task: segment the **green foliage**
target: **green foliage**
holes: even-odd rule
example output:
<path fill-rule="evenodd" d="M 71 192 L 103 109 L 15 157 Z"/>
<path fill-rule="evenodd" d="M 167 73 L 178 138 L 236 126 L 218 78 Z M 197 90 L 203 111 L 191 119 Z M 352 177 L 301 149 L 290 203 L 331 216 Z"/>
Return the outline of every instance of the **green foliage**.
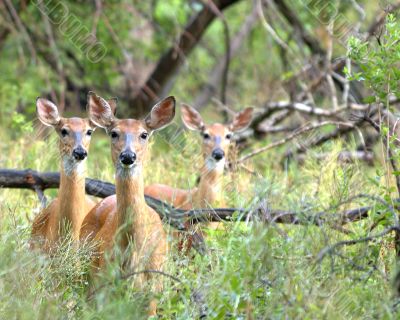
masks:
<path fill-rule="evenodd" d="M 254 221 L 222 223 L 217 230 L 207 230 L 208 255 L 189 258 L 177 252 L 174 245 L 165 271 L 179 281 L 163 275 L 164 291 L 157 295 L 161 319 L 198 319 L 202 313 L 209 319 L 266 319 L 372 319 L 376 318 L 395 319 L 400 316 L 391 290 L 396 261 L 392 249 L 387 247 L 391 240 L 389 236 L 378 241 L 341 247 L 319 263 L 314 260 L 322 249 L 339 241 L 364 237 L 373 225 L 377 233 L 391 223 L 393 216 L 385 204 L 377 204 L 368 219 L 344 227 L 353 233 L 345 235 L 336 230 L 338 211 L 373 203 L 366 198 L 358 198 L 351 203 L 342 203 L 360 193 L 375 195 L 391 201 L 393 183 L 385 181 L 387 173 L 378 166 L 369 167 L 361 163 L 344 164 L 337 161 L 340 150 L 356 148 L 351 138 L 348 143 L 332 142 L 312 152 L 302 166 L 293 162 L 283 168 L 279 162 L 284 148 L 272 150 L 247 165 L 258 173 L 254 176 L 243 170 L 228 173 L 224 178 L 224 201 L 231 207 L 255 208 L 261 203 L 267 208 L 301 212 L 300 221 L 306 225 L 284 225 L 265 221 L 265 217 L 255 217 Z M 149 290 L 139 290 L 133 286 L 134 276 L 123 279 L 119 268 L 112 264 L 94 280 L 88 278 L 90 247 L 74 248 L 67 240 L 52 257 L 31 250 L 28 245 L 32 217 L 40 211 L 37 196 L 33 191 L 0 189 L 0 319 L 145 319 L 147 303 L 155 295 Z M 79 115 L 84 103 L 79 106 L 74 90 L 99 90 L 103 96 L 125 95 L 126 91 L 126 60 L 134 62 L 134 68 L 144 68 L 140 74 L 147 74 L 160 56 L 176 39 L 191 16 L 203 7 L 202 1 L 125 1 L 103 1 L 102 15 L 96 26 L 94 2 L 62 1 L 84 27 L 96 31 L 97 37 L 106 47 L 107 53 L 98 63 L 89 61 L 85 52 L 56 24 L 51 24 L 64 72 L 78 88 L 68 88 L 66 112 Z M 25 34 L 17 31 L 8 37 L 0 52 L 0 168 L 31 168 L 41 171 L 58 170 L 57 139 L 52 129 L 38 133 L 35 123 L 35 99 L 38 95 L 59 97 L 66 86 L 55 67 L 43 58 L 54 54 L 47 40 L 44 18 L 36 6 L 30 5 L 21 17 L 39 53 L 37 61 L 33 61 Z M 287 70 L 280 57 L 282 52 L 264 29 L 257 24 L 231 64 L 229 76 L 229 98 L 233 110 L 249 105 L 259 106 L 267 100 L 287 98 L 281 89 L 282 81 L 297 73 L 304 65 Z M 196 185 L 197 173 L 201 165 L 199 139 L 193 132 L 182 132 L 178 124 L 154 135 L 151 154 L 146 164 L 145 183 L 165 183 L 188 190 Z M 380 44 L 367 43 L 354 38 L 350 42 L 349 54 L 362 68 L 347 74 L 350 79 L 364 82 L 375 92 L 366 102 L 385 101 L 390 94 L 398 95 L 397 72 L 399 26 L 396 19 L 390 16 Z M 217 19 L 207 30 L 201 43 L 188 57 L 172 91 L 181 101 L 191 102 L 202 87 L 225 51 L 222 22 Z M 109 140 L 102 130 L 96 130 L 90 149 L 87 173 L 91 177 L 113 182 L 114 172 L 109 153 Z M 291 4 L 312 34 L 336 12 L 321 1 L 295 1 Z M 252 7 L 252 1 L 242 1 L 223 13 L 229 22 L 232 37 L 239 30 Z M 283 19 L 270 15 L 280 21 L 276 24 L 279 35 L 293 49 L 294 55 L 303 56 L 306 51 L 298 46 L 294 34 L 279 26 Z M 355 20 L 350 3 L 333 1 L 333 6 Z M 308 217 L 320 213 L 328 222 L 321 226 L 307 225 Z M 214 109 L 203 112 L 209 123 L 218 119 Z M 45 193 L 50 200 L 57 196 L 57 190 L 49 190 Z M 315 136 L 299 137 L 298 145 Z M 266 137 L 265 141 L 253 143 L 255 149 L 271 139 Z M 317 156 L 322 153 L 328 155 L 322 162 Z M 373 6 L 372 1 L 364 1 L 365 8 Z"/>
<path fill-rule="evenodd" d="M 365 99 L 365 103 L 377 103 L 378 106 L 383 105 L 384 109 L 392 111 L 392 109 L 388 98 L 393 97 L 400 98 L 400 92 L 399 88 L 400 78 L 399 66 L 400 50 L 400 23 L 394 14 L 389 14 L 381 34 L 376 42 L 364 41 L 357 38 L 350 38 L 348 56 L 359 66 L 360 70 L 352 73 L 346 68 L 344 70 L 348 77 L 352 81 L 363 81 L 372 90 L 372 95 Z M 394 197 L 397 197 L 397 190 L 390 182 L 391 176 L 398 176 L 399 172 L 386 170 L 376 170 L 377 177 L 374 183 L 379 186 L 382 191 L 383 197 L 387 203 L 394 203 Z M 382 123 L 380 127 L 380 133 L 385 146 L 391 150 L 393 159 L 386 159 L 386 162 L 389 167 L 391 160 L 395 163 L 399 163 L 400 157 L 398 150 L 397 141 L 398 137 L 395 134 L 391 136 L 389 121 L 387 117 Z M 384 212 L 381 217 L 376 218 L 375 224 L 386 225 L 392 225 L 396 219 L 392 213 L 385 208 L 381 208 Z M 386 184 L 377 183 L 381 178 L 385 178 Z"/>
<path fill-rule="evenodd" d="M 364 81 L 368 87 L 372 89 L 374 95 L 367 98 L 366 103 L 377 102 L 382 102 L 386 103 L 386 99 L 391 95 L 400 97 L 399 81 L 400 81 L 399 61 L 400 57 L 400 23 L 393 14 L 389 14 L 386 21 L 385 28 L 377 43 L 367 41 L 363 41 L 357 38 L 352 37 L 349 41 L 349 57 L 356 62 L 360 68 L 360 72 L 349 73 L 349 70 L 345 69 L 350 80 Z"/>
<path fill-rule="evenodd" d="M 190 259 L 173 250 L 165 270 L 167 274 L 178 278 L 179 282 L 164 276 L 164 291 L 158 296 L 161 319 L 192 319 L 206 313 L 210 319 L 236 318 L 245 319 L 249 313 L 261 319 L 268 315 L 272 318 L 333 318 L 397 317 L 392 311 L 391 282 L 388 278 L 386 268 L 393 270 L 394 257 L 388 253 L 384 260 L 380 258 L 380 247 L 376 244 L 345 247 L 338 250 L 339 255 L 328 257 L 319 265 L 314 259 L 322 248 L 344 238 L 341 234 L 326 225 L 320 227 L 310 226 L 269 225 L 257 220 L 250 223 L 233 222 L 225 223 L 217 230 L 210 230 L 207 239 L 209 254 L 205 256 L 196 255 Z M 92 283 L 87 277 L 90 248 L 84 247 L 77 250 L 67 241 L 52 258 L 31 251 L 28 246 L 30 223 L 25 216 L 32 217 L 39 204 L 34 193 L 30 191 L 4 189 L 0 191 L 0 292 L 0 318 L 39 319 L 77 319 L 140 319 L 145 318 L 147 304 L 153 295 L 150 291 L 141 291 L 132 286 L 134 276 L 122 281 L 119 269 L 113 264 Z M 262 177 L 253 177 L 245 172 L 226 177 L 228 187 L 234 182 L 233 192 L 226 191 L 229 206 L 252 207 L 262 199 L 267 201 L 268 206 L 293 211 L 302 210 L 306 213 L 326 211 L 334 224 L 339 200 L 349 198 L 360 191 L 371 194 L 381 194 L 380 186 L 370 183 L 370 177 L 375 177 L 375 170 L 357 163 L 339 165 L 336 160 L 338 152 L 346 146 L 333 144 L 324 151 L 330 153 L 329 158 L 322 163 L 312 156 L 301 168 L 291 164 L 285 172 L 276 162 L 263 163 Z M 170 138 L 176 132 L 172 129 L 164 135 L 156 134 L 146 173 L 147 182 L 167 182 L 181 186 L 194 186 L 196 177 L 192 164 L 193 155 L 200 152 L 196 137 L 191 133 L 185 134 L 179 142 Z M 57 144 L 53 131 L 50 140 L 46 143 L 32 139 L 27 135 L 21 135 L 20 142 L 13 145 L 13 152 L 4 167 L 31 167 L 45 170 L 56 169 L 58 160 L 48 154 L 57 154 Z M 100 130 L 95 132 L 89 158 L 89 176 L 113 181 L 113 170 L 110 157 L 105 155 L 109 146 L 108 138 Z M 376 214 L 366 221 L 348 226 L 354 233 L 349 237 L 355 239 L 365 234 L 365 228 L 382 216 L 377 211 L 385 208 L 378 206 Z M 9 145 L 2 145 L 2 154 L 9 154 Z M 367 204 L 363 201 L 357 201 L 354 206 Z M 48 196 L 56 196 L 51 192 L 46 192 Z M 279 152 L 275 151 L 274 156 L 278 158 Z M 253 200 L 255 194 L 260 197 Z"/>

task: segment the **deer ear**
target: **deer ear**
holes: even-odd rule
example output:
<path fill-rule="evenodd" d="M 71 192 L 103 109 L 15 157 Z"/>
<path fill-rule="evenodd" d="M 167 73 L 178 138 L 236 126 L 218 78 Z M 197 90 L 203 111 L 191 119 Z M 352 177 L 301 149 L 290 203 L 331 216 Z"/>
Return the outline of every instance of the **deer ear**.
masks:
<path fill-rule="evenodd" d="M 110 106 L 114 116 L 116 115 L 118 100 L 118 98 L 116 97 L 112 97 L 114 98 L 111 98 L 107 101 Z"/>
<path fill-rule="evenodd" d="M 229 127 L 229 129 L 233 132 L 239 132 L 245 130 L 250 124 L 252 120 L 253 116 L 253 108 L 246 108 L 246 109 L 237 114 L 236 115 L 233 120 Z"/>
<path fill-rule="evenodd" d="M 174 96 L 170 96 L 161 101 L 154 106 L 151 111 L 146 117 L 144 121 L 145 121 L 147 127 L 151 130 L 158 130 L 168 125 L 173 119 L 175 115 L 175 106 L 176 104 Z"/>
<path fill-rule="evenodd" d="M 181 118 L 184 124 L 188 129 L 193 130 L 201 131 L 203 130 L 205 125 L 203 120 L 201 116 L 198 111 L 188 105 L 184 104 L 182 104 L 181 111 Z"/>
<path fill-rule="evenodd" d="M 44 125 L 49 126 L 55 126 L 60 123 L 61 119 L 59 115 L 58 109 L 56 105 L 50 101 L 46 99 L 42 98 L 37 98 L 36 102 L 36 106 L 37 114 L 39 119 Z"/>
<path fill-rule="evenodd" d="M 115 119 L 112 107 L 110 105 L 106 100 L 97 95 L 93 92 L 89 92 L 87 100 L 87 110 L 89 118 L 96 126 L 103 128 L 107 128 L 113 123 Z"/>

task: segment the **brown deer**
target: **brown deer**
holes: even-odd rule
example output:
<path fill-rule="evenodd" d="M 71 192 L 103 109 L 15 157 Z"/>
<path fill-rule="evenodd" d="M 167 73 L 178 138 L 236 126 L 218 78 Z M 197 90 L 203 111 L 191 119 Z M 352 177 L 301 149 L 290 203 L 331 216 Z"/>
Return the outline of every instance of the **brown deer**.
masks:
<path fill-rule="evenodd" d="M 39 119 L 44 125 L 53 127 L 59 136 L 59 151 L 61 163 L 60 174 L 60 186 L 57 198 L 34 219 L 31 233 L 34 247 L 37 242 L 46 250 L 51 249 L 60 239 L 64 239 L 68 234 L 68 228 L 72 231 L 72 239 L 78 240 L 82 222 L 86 214 L 95 204 L 92 200 L 86 197 L 85 192 L 86 160 L 88 152 L 91 136 L 95 128 L 94 124 L 88 119 L 76 118 L 64 118 L 60 116 L 56 105 L 50 101 L 39 97 L 36 102 L 37 114 Z"/>
<path fill-rule="evenodd" d="M 105 129 L 111 139 L 111 153 L 116 172 L 116 194 L 106 198 L 95 206 L 89 213 L 84 221 L 81 232 L 81 240 L 94 240 L 96 254 L 93 262 L 94 270 L 104 267 L 106 263 L 105 253 L 110 252 L 113 258 L 118 258 L 116 252 L 121 252 L 122 265 L 137 269 L 141 268 L 153 271 L 161 271 L 167 256 L 167 245 L 166 236 L 161 219 L 157 213 L 146 204 L 144 196 L 143 167 L 146 157 L 149 138 L 153 132 L 167 125 L 173 120 L 175 113 L 175 101 L 174 97 L 169 97 L 156 104 L 144 120 L 126 119 L 116 119 L 107 101 L 91 92 L 89 100 L 88 109 L 90 118 L 96 125 Z M 145 281 L 152 279 L 152 273 L 144 273 L 138 276 L 139 285 L 144 285 Z M 156 303 L 152 300 L 149 311 L 151 315 L 156 315 Z M 162 289 L 162 281 L 155 281 L 155 288 L 159 293 Z"/>
<path fill-rule="evenodd" d="M 193 108 L 187 105 L 182 105 L 182 120 L 184 124 L 188 129 L 198 131 L 201 133 L 203 141 L 202 146 L 203 165 L 200 172 L 200 180 L 197 188 L 189 190 L 178 189 L 173 187 L 161 184 L 156 184 L 150 185 L 145 188 L 145 194 L 170 203 L 174 206 L 182 209 L 189 210 L 195 208 L 203 208 L 213 206 L 217 203 L 221 206 L 222 202 L 221 186 L 224 169 L 226 156 L 232 143 L 233 134 L 242 131 L 248 127 L 252 120 L 253 108 L 247 108 L 240 113 L 236 114 L 232 122 L 228 125 L 217 123 L 210 125 L 205 124 L 200 114 Z M 193 239 L 189 235 L 188 240 L 187 248 L 190 248 Z M 183 246 L 181 242 L 180 248 Z"/>

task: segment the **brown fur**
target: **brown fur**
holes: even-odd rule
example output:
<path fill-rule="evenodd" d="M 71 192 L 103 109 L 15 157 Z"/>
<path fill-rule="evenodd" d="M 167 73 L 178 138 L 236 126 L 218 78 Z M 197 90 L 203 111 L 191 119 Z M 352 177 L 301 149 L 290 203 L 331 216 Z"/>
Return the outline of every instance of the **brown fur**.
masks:
<path fill-rule="evenodd" d="M 200 181 L 198 187 L 191 190 L 184 190 L 161 184 L 156 184 L 150 185 L 145 188 L 145 194 L 167 202 L 178 208 L 189 210 L 195 208 L 204 208 L 217 205 L 223 206 L 221 190 L 222 179 L 224 171 L 224 164 L 209 168 L 207 164 L 214 149 L 219 148 L 223 150 L 225 155 L 228 154 L 232 141 L 229 137 L 234 132 L 240 131 L 244 129 L 250 124 L 252 117 L 252 109 L 248 108 L 236 115 L 232 123 L 227 125 L 217 123 L 210 125 L 206 125 L 198 112 L 189 106 L 183 105 L 182 110 L 182 120 L 188 129 L 200 131 L 205 137 L 202 144 L 202 153 L 203 165 L 200 174 Z M 180 240 L 179 249 L 183 249 L 187 252 L 190 248 L 193 240 L 190 234 L 187 238 L 187 245 L 185 250 Z M 217 227 L 219 223 L 209 223 L 208 226 Z M 189 230 L 194 227 L 188 226 Z"/>
<path fill-rule="evenodd" d="M 96 253 L 93 263 L 95 269 L 103 268 L 107 261 L 105 256 L 107 252 L 111 253 L 111 258 L 115 258 L 114 250 L 124 253 L 122 259 L 122 265 L 135 270 L 155 270 L 162 271 L 168 251 L 166 235 L 159 215 L 145 203 L 142 169 L 143 161 L 146 157 L 148 140 L 141 137 L 142 133 L 157 129 L 171 121 L 173 117 L 175 103 L 173 98 L 167 98 L 153 108 L 152 113 L 143 121 L 130 119 L 118 120 L 108 113 L 108 108 L 103 99 L 93 94 L 92 99 L 92 105 L 89 105 L 89 112 L 92 120 L 97 121 L 99 125 L 105 127 L 108 133 L 118 133 L 118 137 L 112 140 L 111 152 L 113 161 L 116 168 L 116 194 L 106 198 L 95 206 L 89 213 L 85 219 L 81 231 L 81 240 L 93 239 L 96 247 Z M 127 147 L 135 152 L 136 158 L 133 169 L 121 168 L 119 157 Z M 143 286 L 154 275 L 144 273 L 136 278 L 139 285 Z M 149 312 L 152 316 L 156 314 L 156 303 L 152 300 Z M 162 281 L 158 279 L 155 283 L 155 290 L 159 293 L 162 289 Z"/>
<path fill-rule="evenodd" d="M 58 116 L 58 111 L 54 104 L 44 99 L 38 99 L 37 104 L 39 118 L 44 124 L 53 126 L 60 137 L 59 144 L 59 149 L 61 162 L 60 179 L 60 186 L 57 198 L 34 219 L 32 227 L 32 233 L 33 245 L 38 242 L 46 250 L 50 249 L 62 238 L 67 237 L 67 230 L 63 227 L 70 227 L 72 232 L 72 239 L 78 240 L 82 222 L 87 212 L 93 207 L 95 203 L 85 195 L 85 182 L 86 168 L 83 162 L 75 167 L 68 168 L 64 168 L 63 159 L 72 159 L 72 152 L 77 143 L 87 151 L 90 143 L 90 136 L 87 134 L 88 130 L 93 130 L 93 126 L 88 119 L 74 118 L 62 118 Z M 63 129 L 68 131 L 68 135 L 64 137 L 61 133 Z M 77 142 L 76 133 L 78 133 L 82 139 Z"/>
<path fill-rule="evenodd" d="M 55 199 L 34 219 L 31 234 L 33 239 L 42 243 L 45 250 L 47 251 L 61 238 L 66 236 L 66 231 L 61 228 L 70 225 L 72 233 L 72 239 L 78 240 L 82 222 L 87 213 L 93 208 L 95 202 L 85 196 L 85 178 L 80 176 L 75 175 L 72 177 L 66 176 L 61 170 L 59 196 Z"/>

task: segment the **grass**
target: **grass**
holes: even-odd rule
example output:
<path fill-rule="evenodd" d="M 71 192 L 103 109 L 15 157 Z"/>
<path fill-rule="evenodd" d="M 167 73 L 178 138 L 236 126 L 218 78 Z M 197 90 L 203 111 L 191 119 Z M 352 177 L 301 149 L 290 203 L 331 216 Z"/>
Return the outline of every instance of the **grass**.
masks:
<path fill-rule="evenodd" d="M 178 280 L 163 275 L 164 290 L 159 296 L 160 319 L 195 319 L 205 312 L 209 319 L 317 319 L 339 319 L 398 318 L 398 313 L 394 307 L 393 280 L 396 270 L 393 249 L 384 249 L 390 242 L 390 236 L 374 242 L 345 247 L 319 264 L 314 259 L 322 248 L 341 240 L 366 236 L 367 228 L 377 219 L 374 213 L 369 219 L 346 227 L 354 233 L 346 236 L 327 225 L 318 227 L 312 226 L 269 225 L 262 221 L 243 223 L 233 222 L 225 224 L 223 230 L 211 231 L 208 240 L 209 254 L 188 259 L 173 250 L 165 272 Z M 89 248 L 76 249 L 67 241 L 52 258 L 30 251 L 28 244 L 31 220 L 38 211 L 39 203 L 33 191 L 0 189 L 0 319 L 145 319 L 145 308 L 152 294 L 132 287 L 132 277 L 122 280 L 119 270 L 112 266 L 91 286 L 88 281 L 87 272 L 90 252 Z M 335 160 L 338 153 L 345 146 L 338 142 L 326 145 L 323 151 L 329 153 L 329 158 L 320 163 L 311 153 L 303 166 L 292 163 L 285 169 L 278 163 L 283 149 L 273 150 L 254 159 L 248 166 L 259 173 L 256 177 L 243 170 L 225 176 L 225 201 L 232 207 L 252 207 L 262 198 L 270 208 L 305 211 L 311 213 L 325 210 L 334 217 L 338 203 L 358 193 L 364 193 L 382 196 L 388 192 L 378 171 L 381 166 L 369 167 L 362 163 L 342 165 Z M 197 177 L 192 156 L 199 153 L 197 141 L 191 133 L 187 133 L 179 146 L 168 144 L 160 133 L 154 140 L 146 172 L 146 183 L 160 182 L 180 186 L 194 186 Z M 5 139 L 0 144 L 1 159 L 0 166 L 7 168 L 33 168 L 39 170 L 56 170 L 58 166 L 56 141 L 53 132 L 49 140 L 41 141 L 28 132 L 21 132 L 12 144 Z M 110 157 L 108 139 L 101 133 L 95 132 L 89 156 L 89 176 L 113 182 L 113 170 Z M 343 206 L 340 210 L 369 203 L 365 198 Z M 46 191 L 48 198 L 56 197 L 56 190 Z M 1 136 L 10 137 L 6 129 L 0 129 Z M 379 226 L 374 232 L 382 230 L 384 226 Z"/>

